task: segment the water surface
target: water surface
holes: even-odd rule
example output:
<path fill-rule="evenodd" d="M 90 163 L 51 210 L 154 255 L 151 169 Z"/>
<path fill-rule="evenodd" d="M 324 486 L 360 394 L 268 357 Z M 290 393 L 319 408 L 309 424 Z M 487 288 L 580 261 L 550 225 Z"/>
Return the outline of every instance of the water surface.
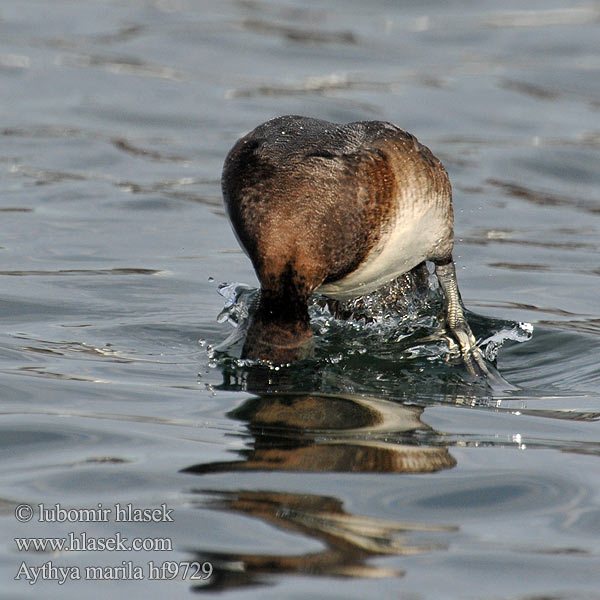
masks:
<path fill-rule="evenodd" d="M 150 0 L 55 2 L 2 0 L 0 4 L 0 351 L 2 478 L 0 502 L 4 540 L 0 554 L 6 597 L 186 597 L 195 592 L 234 598 L 352 598 L 463 599 L 600 598 L 599 354 L 600 80 L 598 5 L 588 2 L 427 2 Z M 469 309 L 494 321 L 534 323 L 534 338 L 522 344 L 506 343 L 499 351 L 497 368 L 516 389 L 499 391 L 465 377 L 459 367 L 425 356 L 404 356 L 338 324 L 318 322 L 317 362 L 284 370 L 248 369 L 214 358 L 211 350 L 231 335 L 231 324 L 216 321 L 226 302 L 217 289 L 222 282 L 257 286 L 251 265 L 237 245 L 222 208 L 219 179 L 224 156 L 238 137 L 269 117 L 292 113 L 340 121 L 385 118 L 416 134 L 447 165 L 454 187 L 457 265 L 462 294 Z M 174 522 L 18 523 L 13 512 L 18 504 L 74 507 L 130 505 L 173 508 Z M 119 532 L 129 538 L 170 538 L 172 551 L 18 552 L 14 537 L 60 537 L 80 531 L 98 539 Z M 144 568 L 144 580 L 39 582 L 14 579 L 20 566 L 118 567 L 124 561 Z M 149 580 L 148 562 L 210 561 L 214 573 L 206 580 Z"/>

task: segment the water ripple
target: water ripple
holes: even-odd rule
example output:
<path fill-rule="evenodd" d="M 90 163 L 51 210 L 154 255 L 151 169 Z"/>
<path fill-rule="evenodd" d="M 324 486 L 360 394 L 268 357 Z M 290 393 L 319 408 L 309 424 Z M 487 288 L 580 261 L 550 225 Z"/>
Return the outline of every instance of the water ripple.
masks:
<path fill-rule="evenodd" d="M 117 276 L 126 275 L 155 275 L 163 272 L 159 270 L 133 267 L 123 267 L 121 268 L 91 269 L 69 269 L 47 270 L 26 270 L 0 271 L 0 276 L 66 276 L 113 275 Z"/>
<path fill-rule="evenodd" d="M 163 79 L 173 81 L 184 81 L 190 78 L 188 73 L 176 68 L 148 63 L 133 57 L 113 57 L 82 53 L 80 54 L 64 55 L 58 58 L 58 63 L 65 66 L 78 67 L 85 69 L 91 67 L 100 68 L 118 75 L 144 77 Z"/>
<path fill-rule="evenodd" d="M 290 41 L 301 43 L 336 44 L 357 44 L 357 39 L 356 34 L 351 31 L 332 31 L 300 28 L 295 26 L 255 19 L 246 19 L 241 22 L 242 28 L 256 33 L 281 36 Z"/>
<path fill-rule="evenodd" d="M 517 183 L 492 178 L 488 178 L 487 183 L 500 188 L 506 192 L 509 196 L 520 198 L 537 205 L 550 206 L 568 206 L 577 208 L 593 214 L 600 214 L 600 201 L 592 199 L 571 197 L 554 193 L 536 190 Z"/>

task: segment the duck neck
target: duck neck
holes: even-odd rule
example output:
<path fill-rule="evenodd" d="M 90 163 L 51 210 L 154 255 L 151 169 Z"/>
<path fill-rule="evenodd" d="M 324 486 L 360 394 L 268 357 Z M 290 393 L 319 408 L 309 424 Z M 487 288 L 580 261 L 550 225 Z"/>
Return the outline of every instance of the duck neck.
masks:
<path fill-rule="evenodd" d="M 277 363 L 295 362 L 311 355 L 313 347 L 313 343 L 307 300 L 296 296 L 285 296 L 262 289 L 257 305 L 251 316 L 242 353 L 243 358 L 266 360 Z"/>

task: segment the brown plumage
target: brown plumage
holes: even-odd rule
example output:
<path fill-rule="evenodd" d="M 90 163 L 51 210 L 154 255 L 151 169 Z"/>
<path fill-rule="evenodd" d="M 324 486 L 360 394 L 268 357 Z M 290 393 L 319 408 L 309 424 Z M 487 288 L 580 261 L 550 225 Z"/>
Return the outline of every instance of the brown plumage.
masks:
<path fill-rule="evenodd" d="M 252 316 L 243 353 L 245 357 L 287 362 L 304 357 L 310 350 L 311 335 L 307 305 L 309 297 L 315 290 L 336 299 L 346 299 L 367 294 L 428 260 L 433 261 L 447 299 L 447 324 L 465 354 L 483 364 L 463 315 L 452 260 L 453 236 L 453 213 L 449 178 L 441 162 L 413 136 L 390 123 L 371 121 L 341 125 L 306 117 L 283 116 L 262 124 L 236 143 L 226 158 L 222 179 L 223 197 L 235 232 L 241 245 L 251 259 L 261 285 L 260 300 Z"/>

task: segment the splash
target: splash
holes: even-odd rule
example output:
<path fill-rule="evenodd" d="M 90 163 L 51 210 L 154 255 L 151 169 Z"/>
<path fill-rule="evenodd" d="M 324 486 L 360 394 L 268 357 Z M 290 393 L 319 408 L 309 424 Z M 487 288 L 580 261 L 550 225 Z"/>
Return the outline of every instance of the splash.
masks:
<path fill-rule="evenodd" d="M 448 343 L 443 320 L 443 299 L 436 277 L 426 272 L 407 273 L 372 293 L 344 302 L 334 300 L 317 294 L 313 296 L 309 309 L 315 342 L 315 361 L 336 365 L 350 363 L 357 357 L 366 357 L 371 361 L 391 361 L 395 363 L 414 360 L 439 363 L 460 362 L 456 352 Z M 240 367 L 256 362 L 239 359 L 249 315 L 259 293 L 257 289 L 244 284 L 224 282 L 217 290 L 225 299 L 225 305 L 217 318 L 217 322 L 227 322 L 233 326 L 233 331 L 225 340 L 211 349 L 211 360 L 233 360 Z M 495 362 L 502 346 L 507 342 L 521 343 L 532 338 L 533 328 L 532 324 L 486 317 L 466 310 L 465 314 L 481 349 L 488 361 Z"/>

